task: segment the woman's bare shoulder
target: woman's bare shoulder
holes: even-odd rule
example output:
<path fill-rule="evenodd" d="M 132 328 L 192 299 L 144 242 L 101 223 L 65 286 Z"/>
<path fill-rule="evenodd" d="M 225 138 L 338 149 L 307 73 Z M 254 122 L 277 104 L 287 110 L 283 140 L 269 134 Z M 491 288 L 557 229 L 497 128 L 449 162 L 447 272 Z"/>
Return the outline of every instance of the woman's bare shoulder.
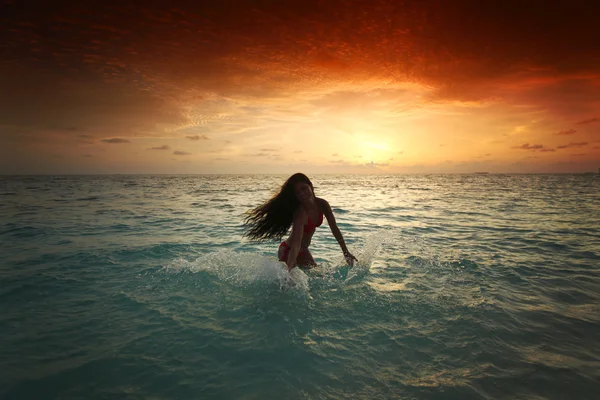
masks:
<path fill-rule="evenodd" d="M 329 208 L 329 204 L 325 199 L 317 197 L 315 197 L 316 202 L 318 205 L 320 210 L 323 211 L 327 210 Z"/>

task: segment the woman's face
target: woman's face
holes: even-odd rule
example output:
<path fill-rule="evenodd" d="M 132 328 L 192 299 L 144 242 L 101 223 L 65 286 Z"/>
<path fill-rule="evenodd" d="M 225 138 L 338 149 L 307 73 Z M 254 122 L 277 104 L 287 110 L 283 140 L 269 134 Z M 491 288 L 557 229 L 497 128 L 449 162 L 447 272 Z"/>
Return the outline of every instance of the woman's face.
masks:
<path fill-rule="evenodd" d="M 311 187 L 307 183 L 303 182 L 298 182 L 297 184 L 296 182 L 294 189 L 296 197 L 301 203 L 305 203 L 310 202 L 312 201 L 314 196 Z"/>

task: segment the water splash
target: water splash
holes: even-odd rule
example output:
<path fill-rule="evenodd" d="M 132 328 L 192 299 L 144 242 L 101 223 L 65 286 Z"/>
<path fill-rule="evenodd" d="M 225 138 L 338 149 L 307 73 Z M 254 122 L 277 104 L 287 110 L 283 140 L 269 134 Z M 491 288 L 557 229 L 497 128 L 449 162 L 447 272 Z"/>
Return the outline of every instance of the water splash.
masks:
<path fill-rule="evenodd" d="M 271 257 L 264 256 L 249 252 L 237 252 L 228 249 L 225 249 L 204 254 L 192 262 L 181 258 L 175 259 L 163 269 L 168 272 L 175 272 L 188 271 L 193 273 L 206 272 L 216 276 L 219 280 L 243 287 L 259 282 L 277 283 L 282 290 L 292 289 L 304 291 L 309 291 L 308 276 L 297 267 L 288 272 L 285 264 Z"/>
<path fill-rule="evenodd" d="M 357 257 L 358 261 L 349 272 L 345 281 L 347 283 L 354 282 L 366 276 L 369 272 L 370 268 L 377 253 L 381 246 L 388 243 L 393 243 L 400 234 L 400 232 L 393 232 L 391 233 L 383 231 L 377 231 L 366 238 L 365 242 L 355 256 Z"/>

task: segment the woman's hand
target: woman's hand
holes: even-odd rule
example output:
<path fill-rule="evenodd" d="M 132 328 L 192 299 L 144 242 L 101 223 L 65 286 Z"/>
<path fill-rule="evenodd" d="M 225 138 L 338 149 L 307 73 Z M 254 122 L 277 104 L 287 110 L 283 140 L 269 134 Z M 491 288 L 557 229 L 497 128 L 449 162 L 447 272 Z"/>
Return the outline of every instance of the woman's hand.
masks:
<path fill-rule="evenodd" d="M 349 252 L 345 252 L 344 255 L 344 257 L 348 265 L 352 266 L 354 265 L 354 261 L 358 261 L 355 256 L 354 256 Z"/>

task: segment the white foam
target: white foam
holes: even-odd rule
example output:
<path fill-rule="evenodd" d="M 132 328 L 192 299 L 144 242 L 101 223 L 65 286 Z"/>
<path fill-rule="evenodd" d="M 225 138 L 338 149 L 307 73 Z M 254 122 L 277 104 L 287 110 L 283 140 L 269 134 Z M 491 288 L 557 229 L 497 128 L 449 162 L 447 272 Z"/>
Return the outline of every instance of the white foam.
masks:
<path fill-rule="evenodd" d="M 188 271 L 194 273 L 205 271 L 217 276 L 221 280 L 241 286 L 245 286 L 254 282 L 275 282 L 283 289 L 293 288 L 308 291 L 308 276 L 297 267 L 288 272 L 286 265 L 273 257 L 268 257 L 249 252 L 237 252 L 227 249 L 205 254 L 192 261 L 188 261 L 184 259 L 176 259 L 163 268 L 169 272 Z"/>

